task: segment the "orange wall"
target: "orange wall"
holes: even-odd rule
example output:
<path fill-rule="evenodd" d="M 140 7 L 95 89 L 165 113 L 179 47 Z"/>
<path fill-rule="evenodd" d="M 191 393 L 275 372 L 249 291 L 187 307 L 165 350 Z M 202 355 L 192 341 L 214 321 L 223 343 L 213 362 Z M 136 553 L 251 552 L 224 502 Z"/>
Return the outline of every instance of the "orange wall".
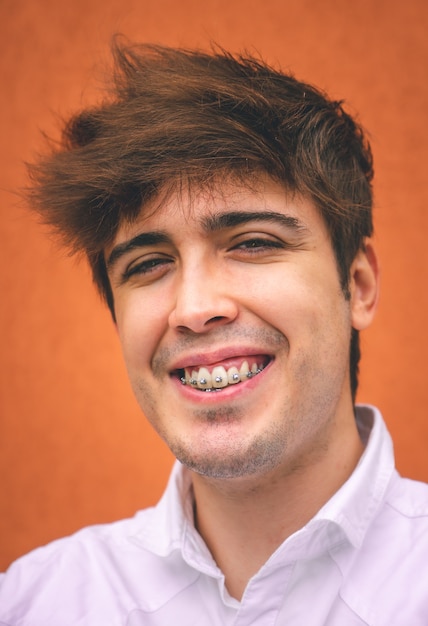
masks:
<path fill-rule="evenodd" d="M 383 269 L 382 300 L 376 324 L 365 334 L 361 400 L 379 404 L 394 435 L 399 469 L 412 477 L 428 480 L 428 385 L 426 379 L 427 330 L 428 190 L 427 79 L 428 17 L 426 0 L 203 0 L 2 0 L 0 11 L 1 117 L 0 220 L 0 369 L 0 569 L 30 548 L 88 524 L 130 515 L 137 509 L 155 502 L 161 492 L 173 459 L 143 420 L 129 389 L 117 339 L 108 315 L 93 291 L 86 266 L 68 258 L 22 208 L 14 192 L 26 182 L 23 163 L 42 147 L 39 129 L 54 132 L 56 115 L 65 115 L 98 95 L 91 79 L 100 72 L 96 62 L 108 59 L 108 42 L 112 32 L 121 31 L 134 40 L 205 47 L 211 39 L 233 50 L 258 49 L 265 58 L 328 90 L 334 97 L 345 97 L 370 131 L 376 160 L 377 243 Z"/>

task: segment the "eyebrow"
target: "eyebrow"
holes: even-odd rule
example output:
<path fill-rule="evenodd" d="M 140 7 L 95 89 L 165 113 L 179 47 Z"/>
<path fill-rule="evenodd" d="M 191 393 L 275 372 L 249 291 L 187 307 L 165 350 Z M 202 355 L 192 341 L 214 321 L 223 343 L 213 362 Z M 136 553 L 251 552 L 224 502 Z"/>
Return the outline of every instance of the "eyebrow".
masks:
<path fill-rule="evenodd" d="M 145 233 L 141 233 L 137 235 L 129 240 L 115 246 L 109 256 L 106 263 L 108 269 L 111 269 L 114 264 L 123 256 L 133 250 L 144 247 L 151 246 L 162 243 L 171 243 L 171 238 L 162 231 L 153 231 Z"/>
<path fill-rule="evenodd" d="M 209 216 L 202 220 L 202 225 L 203 229 L 207 234 L 248 223 L 253 222 L 266 222 L 275 223 L 297 232 L 308 232 L 307 227 L 296 217 L 273 211 L 233 211 L 231 212 L 221 213 Z M 141 233 L 137 235 L 129 240 L 115 246 L 106 261 L 107 269 L 111 269 L 120 258 L 131 251 L 136 249 L 163 243 L 172 243 L 172 238 L 163 231 L 151 231 L 146 233 Z"/>
<path fill-rule="evenodd" d="M 250 222 L 267 222 L 276 223 L 296 231 L 306 231 L 307 227 L 296 217 L 273 211 L 259 211 L 255 212 L 247 211 L 235 211 L 233 212 L 221 213 L 207 217 L 203 221 L 203 227 L 208 233 L 223 229 L 229 228 Z"/>

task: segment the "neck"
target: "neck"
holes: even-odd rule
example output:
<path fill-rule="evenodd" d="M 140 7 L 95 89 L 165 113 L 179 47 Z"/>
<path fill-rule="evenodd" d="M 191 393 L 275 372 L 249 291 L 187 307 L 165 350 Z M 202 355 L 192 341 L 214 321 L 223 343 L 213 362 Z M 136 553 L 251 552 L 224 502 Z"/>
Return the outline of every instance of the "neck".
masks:
<path fill-rule="evenodd" d="M 338 444 L 329 448 L 324 456 L 307 465 L 292 469 L 284 467 L 264 475 L 228 480 L 217 480 L 194 474 L 193 479 L 196 507 L 195 523 L 218 565 L 224 574 L 227 588 L 232 597 L 240 599 L 251 577 L 259 570 L 285 539 L 304 526 L 332 496 L 350 476 L 362 454 L 363 448 L 354 422 L 354 428 L 345 438 L 337 439 Z"/>

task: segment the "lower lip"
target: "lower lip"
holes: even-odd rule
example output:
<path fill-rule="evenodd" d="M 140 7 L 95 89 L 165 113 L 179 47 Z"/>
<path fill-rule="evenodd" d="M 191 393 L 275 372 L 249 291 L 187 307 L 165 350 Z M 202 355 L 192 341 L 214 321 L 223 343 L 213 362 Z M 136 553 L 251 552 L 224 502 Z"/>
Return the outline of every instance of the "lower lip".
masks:
<path fill-rule="evenodd" d="M 223 388 L 218 391 L 212 391 L 208 392 L 199 390 L 188 385 L 184 385 L 178 378 L 171 378 L 183 397 L 193 402 L 215 404 L 237 398 L 243 394 L 252 390 L 260 384 L 264 378 L 267 371 L 272 364 L 272 360 L 261 372 L 245 381 L 232 385 Z"/>

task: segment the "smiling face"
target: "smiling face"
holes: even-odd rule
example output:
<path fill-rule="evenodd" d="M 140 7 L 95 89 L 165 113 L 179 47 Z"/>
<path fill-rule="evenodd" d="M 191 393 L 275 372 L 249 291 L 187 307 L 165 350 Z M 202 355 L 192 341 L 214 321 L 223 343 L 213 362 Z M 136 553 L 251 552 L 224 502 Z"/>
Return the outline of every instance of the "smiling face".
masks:
<path fill-rule="evenodd" d="M 117 326 L 132 387 L 142 410 L 179 460 L 202 475 L 221 478 L 256 475 L 277 469 L 285 473 L 322 459 L 335 446 L 344 445 L 354 419 L 349 380 L 349 351 L 351 326 L 361 328 L 368 320 L 361 318 L 358 281 L 351 279 L 351 299 L 346 300 L 341 289 L 336 262 L 324 221 L 310 201 L 286 193 L 283 187 L 266 178 L 248 187 L 226 181 L 213 190 L 169 195 L 158 207 L 145 207 L 144 215 L 131 224 L 123 224 L 105 255 L 115 303 Z"/>

